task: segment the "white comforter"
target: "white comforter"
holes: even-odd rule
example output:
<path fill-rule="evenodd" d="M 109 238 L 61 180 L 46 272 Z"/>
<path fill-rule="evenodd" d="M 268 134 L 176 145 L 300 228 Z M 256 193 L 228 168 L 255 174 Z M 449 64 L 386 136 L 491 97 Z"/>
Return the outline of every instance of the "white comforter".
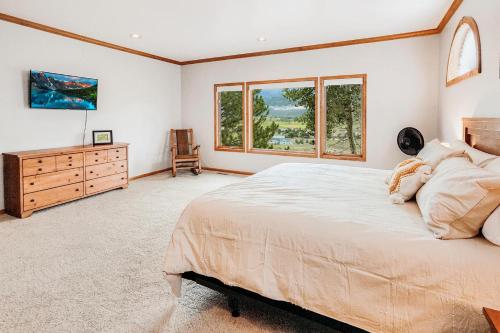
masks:
<path fill-rule="evenodd" d="M 483 306 L 500 308 L 500 248 L 481 238 L 447 241 L 435 239 L 425 227 L 417 205 L 412 201 L 403 205 L 392 205 L 389 201 L 384 181 L 387 171 L 358 168 L 310 164 L 281 164 L 236 183 L 206 194 L 192 201 L 183 213 L 174 232 L 167 253 L 165 270 L 175 293 L 180 294 L 180 273 L 191 271 L 216 278 L 229 285 L 238 286 L 276 300 L 283 300 L 336 319 L 375 332 L 487 332 L 488 325 L 481 312 Z"/>

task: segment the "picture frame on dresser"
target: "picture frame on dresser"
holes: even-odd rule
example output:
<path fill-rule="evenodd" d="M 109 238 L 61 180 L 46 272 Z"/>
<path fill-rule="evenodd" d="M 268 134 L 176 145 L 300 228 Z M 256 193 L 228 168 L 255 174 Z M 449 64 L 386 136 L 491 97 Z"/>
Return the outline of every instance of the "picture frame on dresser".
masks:
<path fill-rule="evenodd" d="M 112 130 L 94 130 L 92 133 L 93 142 L 93 146 L 105 145 L 109 145 L 113 144 L 113 135 Z"/>
<path fill-rule="evenodd" d="M 33 212 L 100 193 L 120 188 L 124 189 L 128 187 L 128 143 L 116 143 L 111 145 L 87 146 L 77 146 L 6 153 L 3 154 L 4 170 L 4 182 L 5 212 L 10 215 L 21 218 L 25 218 L 31 216 Z"/>

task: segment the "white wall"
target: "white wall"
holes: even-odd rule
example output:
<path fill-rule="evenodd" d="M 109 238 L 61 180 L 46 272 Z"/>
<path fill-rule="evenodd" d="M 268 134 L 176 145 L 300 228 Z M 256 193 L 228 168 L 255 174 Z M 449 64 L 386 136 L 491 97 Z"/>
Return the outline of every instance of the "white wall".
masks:
<path fill-rule="evenodd" d="M 465 0 L 462 5 L 444 30 L 441 35 L 439 95 L 439 135 L 442 140 L 448 142 L 458 138 L 462 139 L 462 117 L 500 117 L 500 80 L 499 76 L 500 56 L 500 0 Z M 463 16 L 472 16 L 478 24 L 482 48 L 482 63 L 483 67 L 482 74 L 447 88 L 445 83 L 446 79 L 447 63 L 452 40 L 456 27 Z"/>
<path fill-rule="evenodd" d="M 0 152 L 47 148 L 81 144 L 84 121 L 84 111 L 48 110 L 29 109 L 28 104 L 29 69 L 34 69 L 99 79 L 98 111 L 88 113 L 87 143 L 91 142 L 91 130 L 96 129 L 112 129 L 116 142 L 130 142 L 130 176 L 138 175 L 167 167 L 167 131 L 172 127 L 180 126 L 181 92 L 179 66 L 129 54 L 0 21 Z M 4 208 L 3 197 L 3 175 L 0 174 L 0 210 Z M 0 171 L 4 167 L 0 160 Z"/>
<path fill-rule="evenodd" d="M 439 78 L 439 36 L 430 36 L 403 40 L 312 51 L 192 65 L 182 67 L 182 123 L 184 127 L 192 127 L 202 148 L 203 164 L 207 166 L 228 169 L 251 171 L 258 171 L 278 163 L 287 162 L 300 162 L 333 163 L 383 168 L 391 168 L 405 156 L 399 150 L 396 144 L 397 133 L 404 127 L 412 126 L 421 130 L 427 140 L 437 137 L 438 82 Z M 329 160 L 214 151 L 213 142 L 213 111 L 213 84 L 245 81 L 350 74 L 368 73 L 367 94 L 367 163 Z"/>

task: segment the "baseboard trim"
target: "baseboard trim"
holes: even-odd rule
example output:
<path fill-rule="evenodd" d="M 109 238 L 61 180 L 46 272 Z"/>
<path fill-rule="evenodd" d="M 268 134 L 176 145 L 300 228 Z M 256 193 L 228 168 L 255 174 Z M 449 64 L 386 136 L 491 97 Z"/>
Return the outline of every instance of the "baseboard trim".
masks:
<path fill-rule="evenodd" d="M 210 167 L 202 166 L 202 170 L 205 170 L 215 172 L 232 174 L 249 176 L 252 175 L 254 175 L 254 173 L 252 172 L 237 170 L 223 169 Z"/>
<path fill-rule="evenodd" d="M 155 175 L 161 173 L 170 171 L 172 169 L 171 167 L 169 168 L 158 170 L 151 172 L 139 175 L 129 178 L 129 181 L 134 181 L 143 178 Z"/>
<path fill-rule="evenodd" d="M 223 173 L 241 175 L 249 176 L 255 174 L 252 172 L 237 170 L 224 169 L 211 167 L 202 166 L 202 170 L 206 170 L 207 171 Z M 134 181 L 143 178 L 166 172 L 173 170 L 170 166 L 169 168 L 158 170 L 151 172 L 139 175 L 129 178 L 129 181 Z"/>

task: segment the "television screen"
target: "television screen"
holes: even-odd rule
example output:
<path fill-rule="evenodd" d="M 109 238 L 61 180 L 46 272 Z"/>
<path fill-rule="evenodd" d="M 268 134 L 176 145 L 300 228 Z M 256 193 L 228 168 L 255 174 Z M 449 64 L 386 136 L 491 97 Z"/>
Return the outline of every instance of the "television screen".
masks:
<path fill-rule="evenodd" d="M 88 78 L 31 70 L 30 73 L 30 108 L 53 109 L 95 110 L 97 105 L 97 92 L 98 80 Z"/>

